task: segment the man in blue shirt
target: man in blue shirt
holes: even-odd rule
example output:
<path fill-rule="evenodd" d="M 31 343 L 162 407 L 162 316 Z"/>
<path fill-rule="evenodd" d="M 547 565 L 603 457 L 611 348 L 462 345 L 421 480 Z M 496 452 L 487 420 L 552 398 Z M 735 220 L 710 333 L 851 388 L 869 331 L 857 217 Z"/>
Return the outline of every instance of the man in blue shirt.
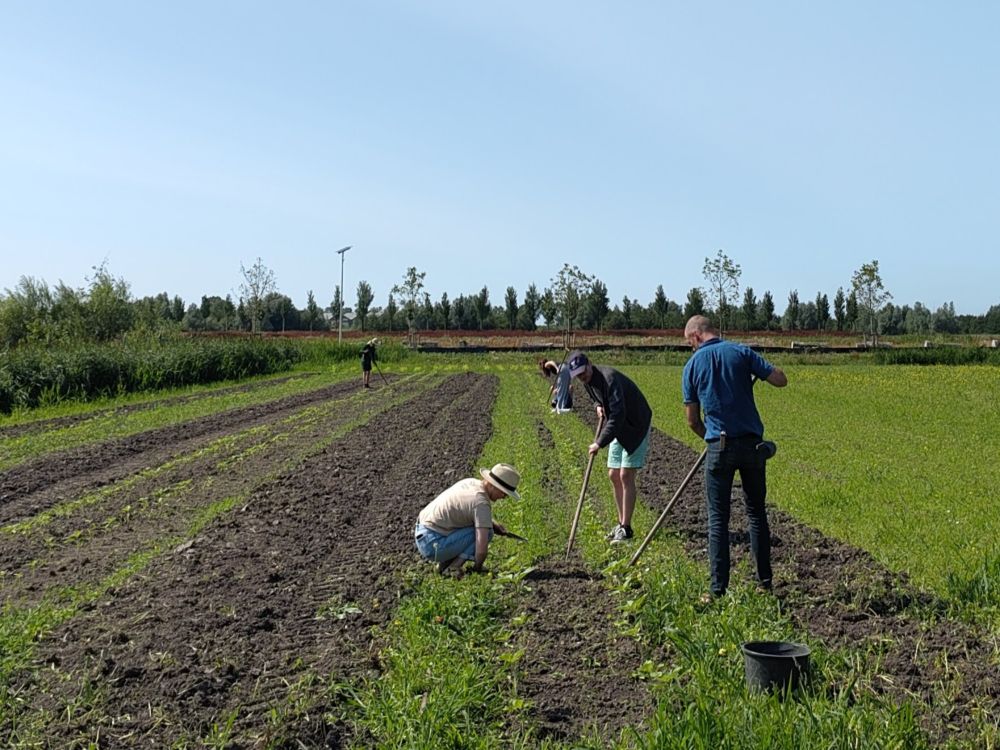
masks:
<path fill-rule="evenodd" d="M 763 440 L 764 427 L 754 402 L 753 391 L 754 380 L 763 380 L 779 388 L 788 385 L 785 374 L 747 346 L 723 340 L 707 316 L 695 315 L 687 322 L 684 336 L 695 352 L 685 366 L 682 378 L 683 398 L 689 427 L 706 441 L 705 482 L 708 519 L 708 540 L 712 596 L 722 596 L 728 589 L 730 570 L 729 528 L 731 493 L 735 472 L 739 470 L 748 520 L 751 550 L 756 564 L 758 584 L 765 590 L 771 589 L 770 534 L 765 505 L 766 491 L 766 460 L 774 454 L 775 444 Z"/>

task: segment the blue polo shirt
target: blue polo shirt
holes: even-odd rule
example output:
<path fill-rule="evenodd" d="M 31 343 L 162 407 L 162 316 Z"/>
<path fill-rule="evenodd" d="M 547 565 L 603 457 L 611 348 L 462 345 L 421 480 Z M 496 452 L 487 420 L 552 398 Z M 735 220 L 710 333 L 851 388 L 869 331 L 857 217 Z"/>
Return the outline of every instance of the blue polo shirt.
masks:
<path fill-rule="evenodd" d="M 723 430 L 731 439 L 748 435 L 763 436 L 764 428 L 754 401 L 752 375 L 763 381 L 773 372 L 773 366 L 746 345 L 728 342 L 719 337 L 702 343 L 685 365 L 682 377 L 682 391 L 684 404 L 700 404 L 706 431 L 705 440 L 718 439 Z"/>

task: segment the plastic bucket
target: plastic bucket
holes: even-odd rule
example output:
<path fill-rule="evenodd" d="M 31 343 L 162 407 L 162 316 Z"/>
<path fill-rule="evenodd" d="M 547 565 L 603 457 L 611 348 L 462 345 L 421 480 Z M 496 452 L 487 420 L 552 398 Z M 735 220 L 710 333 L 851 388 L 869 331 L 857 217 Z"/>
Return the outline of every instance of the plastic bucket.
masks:
<path fill-rule="evenodd" d="M 796 688 L 806 678 L 809 668 L 810 649 L 804 644 L 776 641 L 751 641 L 741 645 L 744 655 L 746 679 L 749 689 L 759 691 L 782 691 L 788 688 Z"/>

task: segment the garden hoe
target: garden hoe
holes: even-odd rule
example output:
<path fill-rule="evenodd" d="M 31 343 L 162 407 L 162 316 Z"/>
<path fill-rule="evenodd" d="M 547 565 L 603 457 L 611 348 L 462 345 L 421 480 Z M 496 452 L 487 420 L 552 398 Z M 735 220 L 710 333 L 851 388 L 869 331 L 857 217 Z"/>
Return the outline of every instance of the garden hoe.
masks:
<path fill-rule="evenodd" d="M 503 532 L 498 531 L 494 527 L 494 530 L 497 535 L 506 537 L 521 541 L 529 541 L 524 537 L 519 535 L 508 530 Z"/>
<path fill-rule="evenodd" d="M 387 380 L 381 370 L 380 366 L 379 366 L 377 361 L 374 362 L 374 363 L 377 370 L 378 371 L 381 378 L 387 387 L 389 384 Z"/>
<path fill-rule="evenodd" d="M 708 450 L 706 446 L 701 453 L 695 463 L 678 488 L 628 563 L 630 566 L 634 565 L 655 534 L 676 501 L 687 486 L 694 474 L 704 461 Z"/>
<path fill-rule="evenodd" d="M 590 454 L 584 476 L 583 484 L 573 519 L 566 552 L 567 559 L 571 552 L 573 546 L 586 492 L 596 453 Z M 600 433 L 604 422 L 603 417 L 598 419 L 598 423 L 594 439 L 595 443 Z"/>
<path fill-rule="evenodd" d="M 693 466 L 646 536 L 641 544 L 629 561 L 629 566 L 634 565 L 655 534 L 674 504 L 688 484 L 696 471 L 701 465 L 706 457 L 708 449 L 706 445 Z M 766 460 L 775 454 L 777 447 L 773 442 L 763 441 L 756 446 L 756 450 L 763 452 Z M 724 450 L 726 442 L 726 432 L 722 431 L 720 437 L 720 450 Z M 751 385 L 755 385 L 758 379 L 755 375 L 751 377 Z"/>

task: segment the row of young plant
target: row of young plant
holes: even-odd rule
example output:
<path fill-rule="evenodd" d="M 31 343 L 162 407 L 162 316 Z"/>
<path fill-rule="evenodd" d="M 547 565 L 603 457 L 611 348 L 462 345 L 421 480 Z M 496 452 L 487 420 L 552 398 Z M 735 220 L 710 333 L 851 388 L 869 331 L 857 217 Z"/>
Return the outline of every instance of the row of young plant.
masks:
<path fill-rule="evenodd" d="M 438 379 L 419 375 L 397 379 L 397 387 L 380 400 L 365 399 L 360 390 L 334 401 L 324 401 L 271 425 L 257 426 L 216 439 L 208 444 L 79 497 L 69 498 L 37 515 L 0 528 L 0 540 L 9 545 L 26 536 L 47 536 L 47 528 L 57 519 L 79 516 L 81 532 L 47 540 L 46 551 L 57 552 L 60 545 L 101 545 L 100 533 L 121 524 L 126 513 L 130 527 L 138 527 L 137 514 L 163 516 L 154 537 L 132 536 L 132 549 L 122 548 L 113 570 L 97 580 L 88 578 L 83 568 L 57 581 L 31 601 L 16 604 L 6 603 L 0 610 L 0 744 L 6 747 L 45 747 L 47 733 L 60 719 L 95 728 L 115 715 L 116 707 L 105 704 L 97 686 L 81 681 L 78 701 L 54 710 L 46 702 L 32 698 L 31 666 L 37 645 L 55 629 L 178 546 L 194 538 L 211 523 L 243 504 L 259 489 L 389 409 L 418 396 Z M 216 470 L 200 481 L 206 486 L 211 485 L 220 496 L 207 505 L 190 508 L 184 498 L 197 492 L 184 467 L 198 461 L 212 461 Z M 177 747 L 231 747 L 223 738 L 234 728 L 224 721 L 206 737 L 178 738 Z M 294 692 L 290 690 L 288 704 L 275 707 L 270 729 L 277 738 L 293 731 L 286 723 L 295 721 Z M 148 502 L 121 507 L 122 499 L 142 483 L 149 483 Z M 256 460 L 253 480 L 247 481 L 246 461 L 259 453 L 267 445 L 269 461 Z M 162 407 L 176 421 L 185 421 L 184 405 Z M 328 420 L 321 440 L 316 438 L 315 423 L 320 419 Z M 241 480 L 230 486 L 224 481 L 225 475 L 239 475 Z M 368 402 L 364 410 L 345 408 L 360 400 Z M 94 746 L 91 739 L 82 738 L 79 747 Z M 44 564 L 44 559 L 35 559 L 27 565 Z M 94 553 L 106 558 L 109 553 L 104 550 Z M 79 675 L 67 675 L 65 679 L 80 679 Z M 238 491 L 221 491 L 234 485 Z"/>
<path fill-rule="evenodd" d="M 815 683 L 794 700 L 746 692 L 740 643 L 753 639 L 808 640 L 808 634 L 794 632 L 775 599 L 754 593 L 747 584 L 735 585 L 731 597 L 707 610 L 697 604 L 705 585 L 705 571 L 686 557 L 678 543 L 665 533 L 649 547 L 639 568 L 626 567 L 632 549 L 609 548 L 602 535 L 612 515 L 606 503 L 612 489 L 603 471 L 595 470 L 576 545 L 588 564 L 605 573 L 609 595 L 619 601 L 621 636 L 640 640 L 649 658 L 635 667 L 633 679 L 647 681 L 660 706 L 643 728 L 631 727 L 617 737 L 600 737 L 596 732 L 566 743 L 536 737 L 529 703 L 518 691 L 520 663 L 532 657 L 517 648 L 517 631 L 531 625 L 517 604 L 532 593 L 522 578 L 527 571 L 564 550 L 575 491 L 558 498 L 542 492 L 543 478 L 571 489 L 581 484 L 590 429 L 575 418 L 548 414 L 544 385 L 527 368 L 499 369 L 501 390 L 494 414 L 494 434 L 484 451 L 482 465 L 505 459 L 521 469 L 524 503 L 501 503 L 496 514 L 511 529 L 530 530 L 531 542 L 517 547 L 494 545 L 493 576 L 442 579 L 428 569 L 412 573 L 413 594 L 403 601 L 391 626 L 376 638 L 382 649 L 383 671 L 377 679 L 358 685 L 339 685 L 334 690 L 343 708 L 336 718 L 352 725 L 359 745 L 399 748 L 604 747 L 683 748 L 926 747 L 911 707 L 891 705 L 870 692 L 853 690 L 854 683 L 873 677 L 875 666 L 868 654 L 832 653 L 814 643 Z M 649 528 L 654 520 L 651 511 L 637 509 L 636 528 Z M 539 441 L 537 423 L 543 421 L 555 439 L 551 446 Z"/>

